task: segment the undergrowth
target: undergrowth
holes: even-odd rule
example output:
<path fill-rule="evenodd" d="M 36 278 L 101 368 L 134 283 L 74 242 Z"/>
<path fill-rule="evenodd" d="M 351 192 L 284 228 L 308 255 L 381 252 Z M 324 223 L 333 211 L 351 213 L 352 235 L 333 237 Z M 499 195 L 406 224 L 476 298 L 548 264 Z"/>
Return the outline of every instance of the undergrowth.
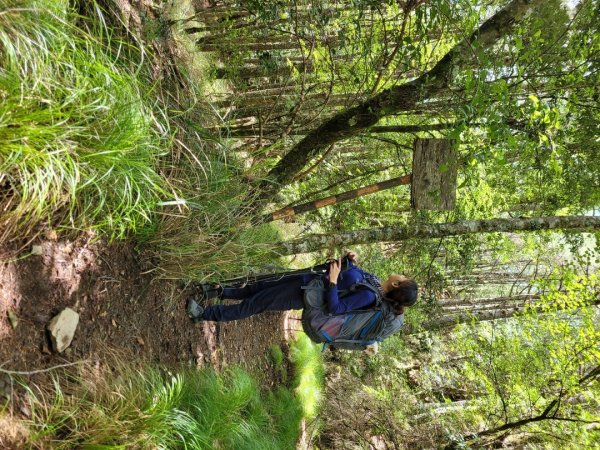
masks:
<path fill-rule="evenodd" d="M 26 390 L 26 400 L 31 419 L 17 423 L 22 430 L 20 438 L 27 447 L 64 449 L 77 448 L 88 448 L 241 449 L 294 449 L 299 438 L 302 420 L 314 418 L 323 388 L 323 367 L 318 348 L 304 337 L 292 343 L 291 352 L 295 375 L 289 386 L 283 385 L 268 391 L 263 390 L 251 375 L 238 368 L 228 368 L 222 374 L 209 369 L 183 369 L 175 373 L 150 366 L 135 367 L 121 360 L 112 361 L 101 367 L 86 365 L 76 374 L 70 373 L 54 377 L 52 386 L 22 385 Z M 7 436 L 0 431 L 0 442 Z"/>
<path fill-rule="evenodd" d="M 185 143 L 185 152 L 176 167 L 177 175 L 170 179 L 183 195 L 176 204 L 165 206 L 155 222 L 139 236 L 147 250 L 155 260 L 159 276 L 164 278 L 211 279 L 220 280 L 237 276 L 252 271 L 259 271 L 264 266 L 273 262 L 276 257 L 272 251 L 272 245 L 281 240 L 278 230 L 270 224 L 252 226 L 256 211 L 249 207 L 250 201 L 246 185 L 241 181 L 235 160 L 228 155 L 227 148 L 216 142 L 204 141 L 188 142 L 192 134 L 188 134 Z"/>
<path fill-rule="evenodd" d="M 272 449 L 293 448 L 298 434 L 290 435 L 288 430 L 279 430 L 288 419 L 298 425 L 301 408 L 290 392 L 279 390 L 265 395 L 261 394 L 255 381 L 246 373 L 238 369 L 230 369 L 220 375 L 211 370 L 188 370 L 172 374 L 150 367 L 137 371 L 122 367 L 118 376 L 107 374 L 101 377 L 86 375 L 75 382 L 56 381 L 50 394 L 29 389 L 29 398 L 33 419 L 30 425 L 29 441 L 35 447 L 51 446 L 57 449 L 82 448 L 158 448 L 173 449 L 182 448 L 199 449 L 222 448 L 251 449 Z"/>
<path fill-rule="evenodd" d="M 89 20 L 79 17 L 66 1 L 0 0 L 0 167 L 0 243 L 36 231 L 41 225 L 75 229 L 95 229 L 111 238 L 124 236 L 149 221 L 158 203 L 171 197 L 167 181 L 157 171 L 159 157 L 169 150 L 170 133 L 168 123 L 162 120 L 160 108 L 150 100 L 152 93 L 142 75 L 144 52 L 143 47 L 113 38 L 101 11 L 96 8 L 94 17 Z"/>
<path fill-rule="evenodd" d="M 168 48 L 172 44 L 154 42 L 152 47 L 144 44 L 144 38 L 120 22 L 117 9 L 103 9 L 95 2 L 86 3 L 77 14 L 67 1 L 33 0 L 0 0 L 0 214 L 0 244 L 36 234 L 50 227 L 64 231 L 94 230 L 98 238 L 135 238 L 151 260 L 159 277 L 204 279 L 210 277 L 232 277 L 273 262 L 272 244 L 281 239 L 272 225 L 252 226 L 258 212 L 248 192 L 248 182 L 242 176 L 242 164 L 226 144 L 202 128 L 220 121 L 207 102 L 203 90 L 211 83 L 208 77 L 203 78 L 200 58 L 194 58 L 194 71 L 188 69 L 185 58 L 171 62 L 166 54 L 153 54 L 148 48 Z M 172 32 L 166 29 L 159 39 L 168 39 Z M 210 61 L 205 61 L 205 72 L 210 73 Z"/>
<path fill-rule="evenodd" d="M 224 279 L 262 270 L 267 265 L 273 264 L 277 257 L 272 250 L 273 244 L 281 240 L 280 231 L 271 224 L 255 225 L 261 213 L 252 188 L 251 176 L 244 167 L 244 161 L 238 152 L 230 147 L 231 143 L 209 129 L 218 130 L 224 126 L 223 120 L 210 102 L 212 92 L 227 89 L 221 80 L 212 79 L 215 63 L 208 54 L 197 51 L 196 43 L 185 30 L 175 25 L 172 30 L 180 52 L 177 82 L 161 86 L 161 93 L 169 92 L 162 101 L 168 105 L 169 117 L 174 134 L 174 144 L 167 175 L 170 183 L 179 195 L 174 201 L 161 204 L 160 214 L 138 237 L 156 264 L 158 276 L 165 278 L 206 279 Z M 177 24 L 185 14 L 178 9 L 191 8 L 187 14 L 192 15 L 193 7 L 186 1 L 182 1 L 169 17 Z"/>
<path fill-rule="evenodd" d="M 325 371 L 321 354 L 321 347 L 315 344 L 304 334 L 300 332 L 290 349 L 290 359 L 294 365 L 294 369 L 293 385 L 296 393 L 301 400 L 305 414 L 309 418 L 314 419 L 317 415 L 321 403 L 322 389 L 324 383 Z"/>

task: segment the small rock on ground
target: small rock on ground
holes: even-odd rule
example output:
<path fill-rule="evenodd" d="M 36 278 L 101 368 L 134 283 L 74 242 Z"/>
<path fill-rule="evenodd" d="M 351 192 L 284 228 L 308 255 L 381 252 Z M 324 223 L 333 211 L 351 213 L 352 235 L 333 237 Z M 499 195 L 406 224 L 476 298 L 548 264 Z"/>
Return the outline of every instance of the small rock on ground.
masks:
<path fill-rule="evenodd" d="M 79 321 L 79 316 L 75 311 L 70 308 L 65 308 L 64 310 L 52 319 L 48 325 L 53 347 L 57 352 L 62 353 L 68 348 L 71 343 Z"/>

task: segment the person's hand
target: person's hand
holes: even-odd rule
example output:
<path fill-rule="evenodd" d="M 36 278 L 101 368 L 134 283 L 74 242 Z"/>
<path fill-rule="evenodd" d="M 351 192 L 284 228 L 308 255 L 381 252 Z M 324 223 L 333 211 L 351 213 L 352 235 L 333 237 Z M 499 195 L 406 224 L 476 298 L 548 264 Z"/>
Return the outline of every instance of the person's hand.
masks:
<path fill-rule="evenodd" d="M 341 258 L 336 260 L 331 261 L 329 268 L 329 278 L 330 282 L 337 284 L 337 282 L 339 275 L 341 271 Z"/>
<path fill-rule="evenodd" d="M 357 254 L 353 251 L 348 251 L 346 255 L 346 258 L 354 264 L 356 264 L 357 260 Z"/>

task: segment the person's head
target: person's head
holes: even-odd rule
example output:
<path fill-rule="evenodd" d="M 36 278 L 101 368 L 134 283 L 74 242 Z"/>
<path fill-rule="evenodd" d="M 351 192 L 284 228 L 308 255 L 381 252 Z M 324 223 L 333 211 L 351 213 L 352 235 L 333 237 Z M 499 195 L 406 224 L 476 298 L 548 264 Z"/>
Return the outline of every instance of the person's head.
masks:
<path fill-rule="evenodd" d="M 404 313 L 404 308 L 414 305 L 416 303 L 418 295 L 418 286 L 415 281 L 402 275 L 392 274 L 386 281 L 381 284 L 384 292 L 384 297 L 391 303 L 398 314 Z"/>

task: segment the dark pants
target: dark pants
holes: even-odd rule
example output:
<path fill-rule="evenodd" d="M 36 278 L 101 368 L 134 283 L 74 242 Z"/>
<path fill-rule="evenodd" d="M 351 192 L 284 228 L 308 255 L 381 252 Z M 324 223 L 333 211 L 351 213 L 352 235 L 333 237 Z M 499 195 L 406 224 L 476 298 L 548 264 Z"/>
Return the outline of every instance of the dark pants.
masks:
<path fill-rule="evenodd" d="M 229 321 L 241 319 L 266 311 L 279 311 L 303 308 L 303 292 L 301 288 L 305 283 L 302 277 L 294 276 L 275 281 L 264 281 L 250 284 L 242 288 L 224 288 L 223 298 L 243 300 L 236 304 L 207 306 L 202 319 L 210 321 Z"/>

